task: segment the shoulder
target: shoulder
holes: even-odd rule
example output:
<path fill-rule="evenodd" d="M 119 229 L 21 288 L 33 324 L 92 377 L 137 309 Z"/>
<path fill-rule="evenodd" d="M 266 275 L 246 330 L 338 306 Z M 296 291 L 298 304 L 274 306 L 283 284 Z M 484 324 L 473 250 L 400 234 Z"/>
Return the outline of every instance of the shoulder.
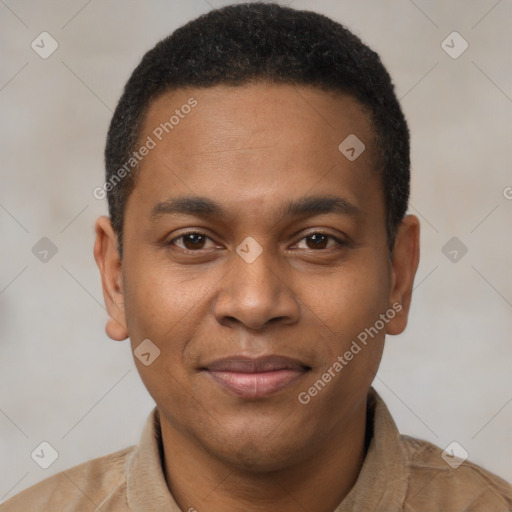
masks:
<path fill-rule="evenodd" d="M 443 455 L 443 450 L 432 443 L 407 436 L 401 434 L 400 439 L 409 461 L 409 484 L 407 492 L 406 503 L 413 509 L 422 510 L 431 507 L 440 507 L 445 510 L 462 510 L 469 511 L 492 510 L 496 512 L 507 512 L 512 510 L 512 486 L 504 480 L 474 463 L 447 454 Z"/>
<path fill-rule="evenodd" d="M 122 450 L 86 462 L 60 472 L 44 480 L 21 492 L 0 505 L 0 512 L 11 512 L 23 510 L 29 510 L 33 512 L 56 510 L 63 512 L 80 510 L 84 512 L 97 510 L 102 506 L 109 504 L 115 506 L 117 511 L 123 502 L 126 503 L 126 476 L 125 465 L 135 449 L 135 445 Z M 101 510 L 109 510 L 108 507 Z"/>

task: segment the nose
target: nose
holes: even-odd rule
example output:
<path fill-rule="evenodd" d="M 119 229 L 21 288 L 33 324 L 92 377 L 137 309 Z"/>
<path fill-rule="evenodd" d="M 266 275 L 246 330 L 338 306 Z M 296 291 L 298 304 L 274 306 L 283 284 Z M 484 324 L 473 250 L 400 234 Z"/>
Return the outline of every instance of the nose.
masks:
<path fill-rule="evenodd" d="M 214 305 L 214 313 L 218 322 L 226 326 L 242 325 L 251 330 L 260 330 L 271 324 L 281 323 L 285 326 L 299 321 L 300 303 L 289 282 L 289 274 L 278 260 L 278 256 L 265 249 L 254 261 L 247 261 L 235 252 L 231 256 L 229 273 L 222 279 Z"/>

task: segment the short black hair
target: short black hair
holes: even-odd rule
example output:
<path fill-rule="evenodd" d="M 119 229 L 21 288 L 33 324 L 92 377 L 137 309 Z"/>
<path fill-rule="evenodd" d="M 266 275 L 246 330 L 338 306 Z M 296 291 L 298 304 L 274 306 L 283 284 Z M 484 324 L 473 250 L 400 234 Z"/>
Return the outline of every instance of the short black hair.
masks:
<path fill-rule="evenodd" d="M 375 166 L 380 173 L 384 196 L 388 245 L 392 251 L 397 228 L 407 211 L 410 185 L 410 148 L 408 127 L 394 90 L 393 83 L 379 56 L 344 26 L 323 15 L 309 11 L 301 11 L 271 3 L 252 2 L 228 6 L 208 12 L 180 27 L 145 54 L 129 79 L 113 115 L 107 137 L 105 153 L 107 195 L 111 221 L 119 241 L 119 250 L 122 255 L 123 220 L 127 200 L 135 184 L 137 166 L 130 172 L 126 172 L 126 164 L 136 149 L 145 115 L 151 102 L 164 92 L 187 87 L 210 87 L 221 84 L 240 85 L 261 81 L 278 84 L 309 85 L 328 91 L 345 93 L 357 99 L 369 113 L 377 143 L 378 161 Z"/>

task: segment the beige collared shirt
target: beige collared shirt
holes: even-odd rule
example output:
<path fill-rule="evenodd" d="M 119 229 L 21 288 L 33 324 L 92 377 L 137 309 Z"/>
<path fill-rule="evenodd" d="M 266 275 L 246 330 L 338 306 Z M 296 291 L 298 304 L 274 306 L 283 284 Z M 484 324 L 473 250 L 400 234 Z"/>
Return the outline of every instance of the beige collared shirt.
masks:
<path fill-rule="evenodd" d="M 512 512 L 512 486 L 497 476 L 467 461 L 455 468 L 450 466 L 441 456 L 442 450 L 428 442 L 400 435 L 386 405 L 375 391 L 371 388 L 368 403 L 369 424 L 373 426 L 373 434 L 366 457 L 356 484 L 334 512 L 404 511 L 408 512 L 433 511 L 453 512 L 464 511 Z M 175 502 L 166 484 L 162 466 L 159 415 L 155 407 L 148 418 L 138 445 L 82 464 L 61 472 L 23 491 L 0 506 L 0 512 L 76 511 L 129 512 L 189 512 L 192 508 L 182 511 Z"/>

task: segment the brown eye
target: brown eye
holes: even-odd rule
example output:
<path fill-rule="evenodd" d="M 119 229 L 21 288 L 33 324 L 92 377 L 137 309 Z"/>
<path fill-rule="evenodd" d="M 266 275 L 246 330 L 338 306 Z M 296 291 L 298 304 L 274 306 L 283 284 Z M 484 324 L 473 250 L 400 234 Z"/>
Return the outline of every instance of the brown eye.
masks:
<path fill-rule="evenodd" d="M 320 233 L 313 233 L 302 238 L 297 245 L 299 248 L 304 249 L 321 250 L 330 248 L 334 245 L 335 246 L 341 246 L 345 245 L 344 243 L 333 236 L 328 234 L 318 232 Z M 299 246 L 302 244 L 302 247 Z"/>
<path fill-rule="evenodd" d="M 182 249 L 191 250 L 198 250 L 203 249 L 206 243 L 209 239 L 206 235 L 199 233 L 192 232 L 181 235 L 172 240 L 169 244 L 176 245 Z"/>
<path fill-rule="evenodd" d="M 317 249 L 325 249 L 327 245 L 329 237 L 329 236 L 321 234 L 314 234 L 307 237 L 305 237 L 305 239 L 310 241 L 311 243 L 312 244 L 308 244 L 308 248 Z"/>

